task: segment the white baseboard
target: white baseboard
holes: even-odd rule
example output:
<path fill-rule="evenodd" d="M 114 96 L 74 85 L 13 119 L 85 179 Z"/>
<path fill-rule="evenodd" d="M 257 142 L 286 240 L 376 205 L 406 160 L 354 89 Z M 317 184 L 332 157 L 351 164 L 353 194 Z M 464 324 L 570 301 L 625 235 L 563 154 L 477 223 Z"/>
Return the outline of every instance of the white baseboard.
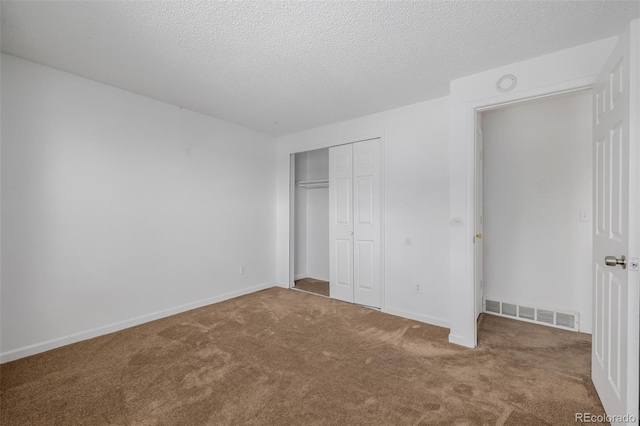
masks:
<path fill-rule="evenodd" d="M 582 323 L 580 323 L 580 328 L 578 331 L 581 333 L 589 334 L 591 335 L 593 334 L 592 329 L 590 326 L 588 327 L 582 325 Z"/>
<path fill-rule="evenodd" d="M 448 328 L 450 327 L 449 321 L 437 318 L 415 313 L 393 308 L 385 307 L 387 308 L 382 308 L 382 312 L 418 321 L 432 325 Z"/>
<path fill-rule="evenodd" d="M 115 323 L 46 341 L 1 353 L 0 354 L 0 363 L 4 363 L 40 353 L 67 345 L 118 331 L 148 322 L 205 306 L 217 303 L 237 297 L 272 287 L 277 284 L 270 282 L 247 288 L 227 293 L 217 296 L 189 303 Z"/>
<path fill-rule="evenodd" d="M 451 334 L 449 334 L 449 342 L 455 344 L 466 347 L 471 348 L 475 348 L 476 346 L 472 339 L 471 339 L 464 337 Z"/>

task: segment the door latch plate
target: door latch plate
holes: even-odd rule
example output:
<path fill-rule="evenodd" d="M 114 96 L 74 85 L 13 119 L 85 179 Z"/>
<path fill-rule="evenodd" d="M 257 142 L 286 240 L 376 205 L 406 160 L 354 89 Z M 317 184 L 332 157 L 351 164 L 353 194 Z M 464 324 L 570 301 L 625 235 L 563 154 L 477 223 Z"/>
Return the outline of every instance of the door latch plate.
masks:
<path fill-rule="evenodd" d="M 639 262 L 640 264 L 639 258 L 635 257 L 631 257 L 630 259 L 629 257 L 629 270 L 632 271 L 638 271 L 639 267 Z"/>

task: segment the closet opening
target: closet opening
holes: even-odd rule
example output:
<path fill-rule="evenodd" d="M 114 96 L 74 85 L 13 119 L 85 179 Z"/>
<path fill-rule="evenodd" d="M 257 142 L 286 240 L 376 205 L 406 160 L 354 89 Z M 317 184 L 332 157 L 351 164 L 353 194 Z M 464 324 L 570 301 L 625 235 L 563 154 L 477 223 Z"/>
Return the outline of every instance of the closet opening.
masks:
<path fill-rule="evenodd" d="M 380 136 L 309 151 L 291 153 L 290 192 L 289 287 L 295 289 L 314 293 L 344 301 L 382 310 L 384 304 L 384 275 L 383 230 L 384 216 L 383 142 Z"/>
<path fill-rule="evenodd" d="M 293 155 L 295 184 L 293 197 L 294 237 L 294 280 L 292 288 L 325 296 L 330 298 L 329 223 L 329 148 L 297 153 Z"/>
<path fill-rule="evenodd" d="M 476 233 L 474 240 L 476 247 L 476 315 L 483 313 L 503 316 L 549 326 L 588 333 L 592 331 L 592 168 L 592 89 L 581 90 L 523 101 L 478 112 L 476 123 Z"/>

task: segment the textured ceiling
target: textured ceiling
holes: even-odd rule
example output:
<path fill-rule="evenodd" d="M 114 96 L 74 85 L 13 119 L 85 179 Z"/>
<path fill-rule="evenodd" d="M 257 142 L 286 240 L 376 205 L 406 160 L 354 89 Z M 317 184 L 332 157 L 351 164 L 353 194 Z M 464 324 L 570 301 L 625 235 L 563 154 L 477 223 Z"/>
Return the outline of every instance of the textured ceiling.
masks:
<path fill-rule="evenodd" d="M 630 19 L 640 16 L 640 2 L 485 1 L 443 2 L 438 1 L 264 2 L 89 2 L 2 2 L 1 37 L 4 52 L 274 135 L 280 135 L 447 95 L 450 80 L 621 33 Z"/>

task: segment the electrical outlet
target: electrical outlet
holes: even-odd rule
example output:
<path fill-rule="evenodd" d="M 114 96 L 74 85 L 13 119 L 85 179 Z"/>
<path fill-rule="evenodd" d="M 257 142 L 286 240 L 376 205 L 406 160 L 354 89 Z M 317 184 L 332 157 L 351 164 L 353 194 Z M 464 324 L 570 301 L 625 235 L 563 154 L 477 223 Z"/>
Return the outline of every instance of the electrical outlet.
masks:
<path fill-rule="evenodd" d="M 240 267 L 240 272 L 241 276 L 243 274 L 245 274 L 245 267 L 246 266 L 242 265 Z"/>
<path fill-rule="evenodd" d="M 414 284 L 414 293 L 418 294 L 422 294 L 422 285 L 416 282 Z"/>

